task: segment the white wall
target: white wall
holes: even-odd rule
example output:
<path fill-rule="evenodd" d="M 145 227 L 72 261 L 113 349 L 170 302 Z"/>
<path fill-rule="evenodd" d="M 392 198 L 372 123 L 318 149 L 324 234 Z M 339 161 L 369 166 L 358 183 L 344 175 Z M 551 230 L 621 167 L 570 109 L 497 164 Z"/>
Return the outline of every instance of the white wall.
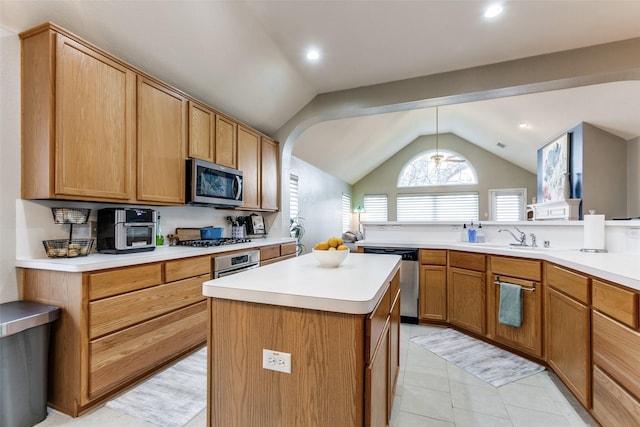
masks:
<path fill-rule="evenodd" d="M 17 273 L 14 266 L 16 245 L 16 223 L 15 202 L 20 196 L 20 45 L 18 35 L 0 28 L 0 177 L 0 303 L 18 299 L 17 280 Z"/>
<path fill-rule="evenodd" d="M 362 179 L 353 185 L 353 205 L 362 204 L 365 194 L 386 194 L 388 198 L 388 221 L 395 221 L 397 212 L 396 198 L 399 193 L 431 193 L 454 192 L 477 192 L 479 196 L 479 219 L 486 222 L 489 218 L 489 189 L 514 188 L 526 188 L 528 201 L 536 195 L 536 175 L 529 172 L 451 133 L 439 134 L 439 148 L 444 149 L 449 149 L 465 157 L 477 173 L 478 185 L 404 188 L 398 189 L 397 184 L 398 177 L 403 167 L 415 156 L 421 153 L 435 148 L 435 135 L 420 136 Z"/>
<path fill-rule="evenodd" d="M 351 194 L 351 189 L 350 185 L 327 173 L 295 157 L 291 157 L 289 173 L 299 176 L 298 191 L 299 196 L 298 207 L 300 217 L 304 218 L 303 222 L 305 233 L 302 242 L 305 247 L 305 253 L 309 253 L 317 242 L 324 241 L 333 236 L 338 237 L 342 235 L 342 193 Z M 288 182 L 289 174 L 282 180 Z"/>
<path fill-rule="evenodd" d="M 640 137 L 637 137 L 627 142 L 627 171 L 628 175 L 627 179 L 628 185 L 627 190 L 627 217 L 640 217 Z"/>

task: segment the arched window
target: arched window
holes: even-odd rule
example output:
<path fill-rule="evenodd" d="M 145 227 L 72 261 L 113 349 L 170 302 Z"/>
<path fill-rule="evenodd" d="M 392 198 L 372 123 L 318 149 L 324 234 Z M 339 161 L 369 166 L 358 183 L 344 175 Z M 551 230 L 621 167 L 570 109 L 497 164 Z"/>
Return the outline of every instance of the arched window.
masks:
<path fill-rule="evenodd" d="M 432 186 L 455 185 L 463 185 L 478 184 L 477 175 L 471 163 L 456 152 L 445 150 L 430 150 L 419 154 L 406 163 L 399 174 L 397 186 L 402 187 Z"/>

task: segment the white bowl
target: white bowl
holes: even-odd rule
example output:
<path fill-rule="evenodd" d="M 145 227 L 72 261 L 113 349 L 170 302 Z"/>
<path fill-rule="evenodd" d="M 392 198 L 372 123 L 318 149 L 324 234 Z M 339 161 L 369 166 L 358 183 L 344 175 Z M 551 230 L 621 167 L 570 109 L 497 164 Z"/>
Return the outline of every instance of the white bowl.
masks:
<path fill-rule="evenodd" d="M 318 262 L 324 267 L 338 267 L 347 257 L 350 251 L 346 250 L 319 250 L 313 249 L 313 254 Z"/>

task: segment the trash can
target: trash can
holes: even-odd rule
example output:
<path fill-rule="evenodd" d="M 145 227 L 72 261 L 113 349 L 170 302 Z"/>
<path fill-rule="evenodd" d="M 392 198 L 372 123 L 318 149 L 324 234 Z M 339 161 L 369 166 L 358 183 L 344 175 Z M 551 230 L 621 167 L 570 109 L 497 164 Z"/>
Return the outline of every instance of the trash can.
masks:
<path fill-rule="evenodd" d="M 27 301 L 14 301 L 0 304 L 0 426 L 22 427 L 32 426 L 47 418 L 47 373 L 50 324 L 60 316 L 60 308 Z"/>

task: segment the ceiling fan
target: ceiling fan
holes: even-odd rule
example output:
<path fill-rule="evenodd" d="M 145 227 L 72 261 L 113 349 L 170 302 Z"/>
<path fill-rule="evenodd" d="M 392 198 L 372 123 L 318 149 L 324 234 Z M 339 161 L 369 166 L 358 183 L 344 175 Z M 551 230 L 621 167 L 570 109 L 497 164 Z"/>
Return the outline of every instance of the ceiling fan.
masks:
<path fill-rule="evenodd" d="M 446 157 L 439 153 L 439 113 L 438 106 L 436 106 L 436 153 L 430 157 L 438 168 L 441 162 L 464 163 L 466 160 L 453 157 Z"/>

